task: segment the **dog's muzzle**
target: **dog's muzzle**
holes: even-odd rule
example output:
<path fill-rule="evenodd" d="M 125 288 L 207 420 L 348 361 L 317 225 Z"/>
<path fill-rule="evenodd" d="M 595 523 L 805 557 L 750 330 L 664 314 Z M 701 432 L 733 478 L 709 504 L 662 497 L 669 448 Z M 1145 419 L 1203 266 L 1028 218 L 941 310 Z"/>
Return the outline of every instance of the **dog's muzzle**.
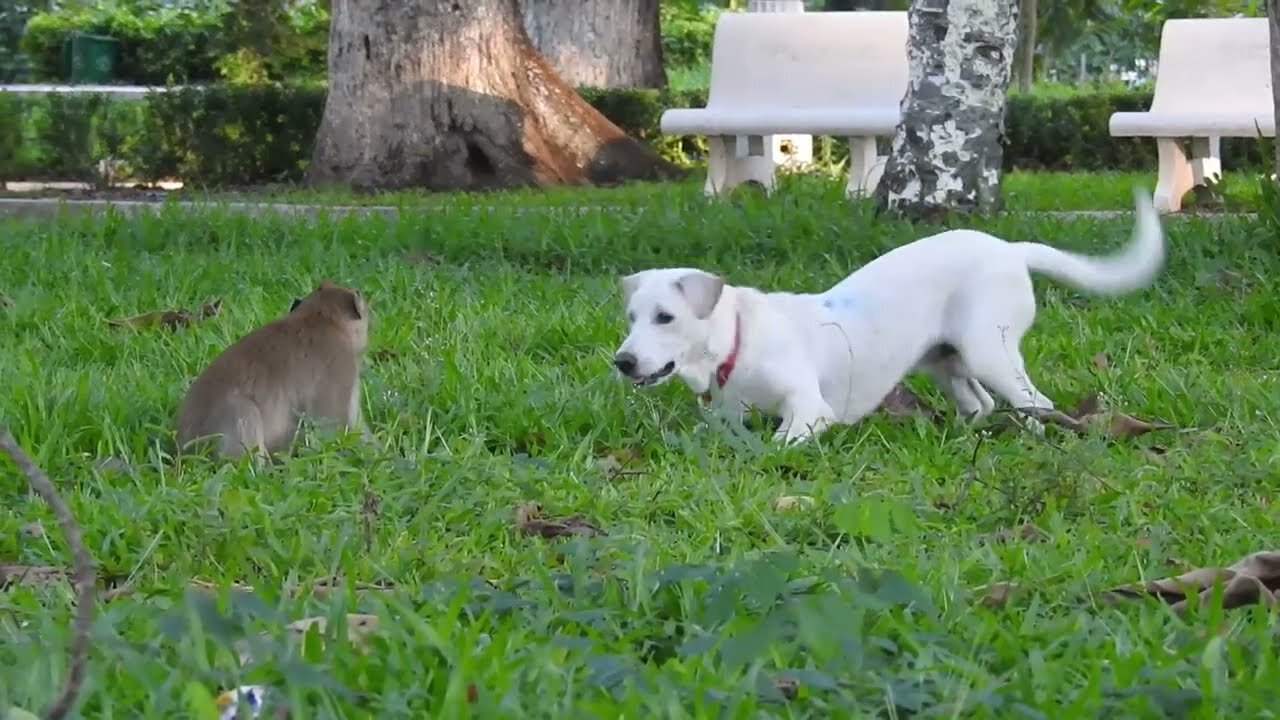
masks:
<path fill-rule="evenodd" d="M 651 385 L 671 374 L 675 368 L 675 361 L 670 361 L 659 370 L 651 374 L 636 376 L 636 371 L 638 364 L 636 356 L 632 353 L 623 351 L 617 354 L 614 359 L 614 365 L 620 373 L 632 380 L 636 385 Z"/>

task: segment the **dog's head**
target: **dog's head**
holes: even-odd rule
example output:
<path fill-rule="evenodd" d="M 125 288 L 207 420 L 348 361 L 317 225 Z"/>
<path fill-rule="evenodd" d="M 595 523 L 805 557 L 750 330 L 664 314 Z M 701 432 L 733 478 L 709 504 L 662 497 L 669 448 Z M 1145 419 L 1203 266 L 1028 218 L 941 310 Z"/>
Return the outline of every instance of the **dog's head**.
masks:
<path fill-rule="evenodd" d="M 656 385 L 680 373 L 704 357 L 711 324 L 710 317 L 721 297 L 725 284 L 723 279 L 704 271 L 686 268 L 663 268 L 642 271 L 621 278 L 622 297 L 629 326 L 629 333 L 615 354 L 614 365 L 620 373 L 638 385 Z"/>

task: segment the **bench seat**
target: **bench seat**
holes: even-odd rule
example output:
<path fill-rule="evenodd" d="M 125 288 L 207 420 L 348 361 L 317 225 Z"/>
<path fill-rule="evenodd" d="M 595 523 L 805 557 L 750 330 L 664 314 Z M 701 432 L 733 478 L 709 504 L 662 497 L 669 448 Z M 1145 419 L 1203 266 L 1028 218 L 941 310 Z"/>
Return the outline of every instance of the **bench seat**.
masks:
<path fill-rule="evenodd" d="M 1158 164 L 1154 203 L 1160 212 L 1178 212 L 1184 195 L 1194 187 L 1216 182 L 1221 176 L 1220 137 L 1275 137 L 1275 127 L 1270 65 L 1270 40 L 1268 18 L 1235 17 L 1231 18 L 1183 18 L 1166 20 L 1162 28 L 1156 79 L 1151 108 L 1143 112 L 1116 112 L 1109 119 L 1109 132 L 1112 137 L 1148 137 L 1156 139 Z"/>
<path fill-rule="evenodd" d="M 718 195 L 741 183 L 754 182 L 771 192 L 776 183 L 770 136 L 792 134 L 823 135 L 845 138 L 849 144 L 847 195 L 865 194 L 877 187 L 886 157 L 878 155 L 876 137 L 891 136 L 900 121 L 901 105 L 908 84 L 907 13 L 898 10 L 800 13 L 757 13 L 721 12 L 713 34 L 711 77 L 706 108 L 669 108 L 660 119 L 662 133 L 706 136 L 709 152 L 705 195 Z"/>

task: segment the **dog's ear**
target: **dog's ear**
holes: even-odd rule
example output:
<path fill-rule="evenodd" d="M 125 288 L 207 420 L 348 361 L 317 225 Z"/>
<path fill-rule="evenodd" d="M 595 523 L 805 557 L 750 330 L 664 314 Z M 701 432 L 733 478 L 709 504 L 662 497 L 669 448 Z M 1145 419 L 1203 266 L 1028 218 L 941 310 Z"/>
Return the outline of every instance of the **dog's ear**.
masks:
<path fill-rule="evenodd" d="M 708 317 L 717 304 L 721 296 L 725 283 L 723 279 L 713 274 L 702 272 L 693 272 L 685 275 L 675 282 L 676 286 L 688 301 L 696 316 L 701 319 Z"/>
<path fill-rule="evenodd" d="M 622 294 L 622 300 L 624 305 L 628 304 L 631 297 L 638 288 L 644 272 L 643 270 L 621 278 L 620 283 Z"/>

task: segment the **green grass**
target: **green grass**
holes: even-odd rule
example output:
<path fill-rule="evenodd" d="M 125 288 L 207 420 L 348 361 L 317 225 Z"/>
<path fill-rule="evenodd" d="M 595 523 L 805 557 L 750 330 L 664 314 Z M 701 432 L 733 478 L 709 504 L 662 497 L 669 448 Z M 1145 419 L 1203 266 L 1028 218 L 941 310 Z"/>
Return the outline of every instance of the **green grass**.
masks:
<path fill-rule="evenodd" d="M 176 194 L 186 199 L 320 203 L 332 205 L 385 205 L 403 208 L 449 206 L 458 208 L 601 207 L 626 209 L 678 205 L 693 210 L 704 205 L 703 188 L 705 173 L 697 169 L 682 181 L 665 183 L 632 183 L 624 186 L 594 190 L 586 193 L 576 188 L 531 189 L 484 193 L 424 193 L 416 190 L 357 194 L 346 190 L 319 190 L 298 186 L 281 186 L 258 193 L 189 190 Z M 1008 211 L 1068 211 L 1129 210 L 1132 206 L 1132 189 L 1136 184 L 1152 189 L 1157 181 L 1153 172 L 1063 172 L 1041 173 L 1018 170 L 1004 174 L 1001 188 Z M 779 193 L 820 198 L 829 203 L 838 203 L 846 181 L 837 173 L 817 171 L 779 174 Z M 1217 190 L 1223 197 L 1222 209 L 1231 212 L 1252 212 L 1258 201 L 1256 174 L 1249 172 L 1228 172 Z M 1195 204 L 1190 193 L 1183 202 L 1188 211 Z"/>
<path fill-rule="evenodd" d="M 1201 609 L 1180 618 L 1156 600 L 1103 605 L 1101 590 L 1180 571 L 1184 564 L 1226 565 L 1272 545 L 1278 435 L 1276 239 L 1243 218 L 1169 222 L 1170 264 L 1154 288 L 1117 299 L 1087 298 L 1037 279 L 1042 311 L 1024 347 L 1039 387 L 1064 406 L 1095 390 L 1126 411 L 1186 428 L 1124 441 L 1003 433 L 980 443 L 973 432 L 878 416 L 792 449 L 704 425 L 689 391 L 675 383 L 636 392 L 612 374 L 609 359 L 622 335 L 616 276 L 651 265 L 699 265 L 764 288 L 821 289 L 880 252 L 930 230 L 882 219 L 804 188 L 767 201 L 669 203 L 657 193 L 631 213 L 472 211 L 444 204 L 393 221 L 246 219 L 215 211 L 39 224 L 0 220 L 0 290 L 12 303 L 0 312 L 0 417 L 61 486 L 103 573 L 136 590 L 99 608 L 81 718 L 207 718 L 207 693 L 249 681 L 281 688 L 305 717 L 449 718 L 724 717 L 1271 717 L 1280 680 L 1274 617 L 1257 609 Z M 314 442 L 267 471 L 167 460 L 170 422 L 185 386 L 220 347 L 286 308 L 324 276 L 364 289 L 374 310 L 371 351 L 392 351 L 367 366 L 364 410 L 389 452 Z M 0 699 L 36 711 L 51 698 L 63 669 L 71 606 L 64 586 L 0 590 Z M 0 466 L 0 563 L 65 564 L 68 552 L 51 516 L 8 463 Z M 382 624 L 366 654 L 339 640 L 287 651 L 277 629 L 241 672 L 231 643 L 295 618 L 373 612 Z M 1001 235 L 1102 252 L 1128 237 L 1129 220 L 1009 215 L 982 224 Z M 549 515 L 582 514 L 610 534 L 551 541 L 519 534 L 511 517 L 519 502 L 538 501 Z M 105 321 L 164 307 L 192 306 L 223 297 L 219 315 L 178 331 L 124 329 Z M 393 592 L 289 593 L 329 575 L 395 585 Z M 990 534 L 1029 522 L 1046 531 L 1044 542 L 987 542 Z M 981 586 L 1001 581 L 1021 587 L 1001 609 L 984 606 Z M 611 453 L 635 456 L 624 474 L 603 469 L 597 458 Z M 811 495 L 813 508 L 775 511 L 776 498 Z M 800 696 L 781 700 L 774 679 L 796 677 Z M 216 583 L 218 594 L 185 589 L 192 578 Z M 97 469 L 103 458 L 123 459 L 126 469 Z M 232 581 L 254 586 L 253 595 L 225 591 Z M 937 404 L 937 393 L 916 379 L 911 384 Z"/>

